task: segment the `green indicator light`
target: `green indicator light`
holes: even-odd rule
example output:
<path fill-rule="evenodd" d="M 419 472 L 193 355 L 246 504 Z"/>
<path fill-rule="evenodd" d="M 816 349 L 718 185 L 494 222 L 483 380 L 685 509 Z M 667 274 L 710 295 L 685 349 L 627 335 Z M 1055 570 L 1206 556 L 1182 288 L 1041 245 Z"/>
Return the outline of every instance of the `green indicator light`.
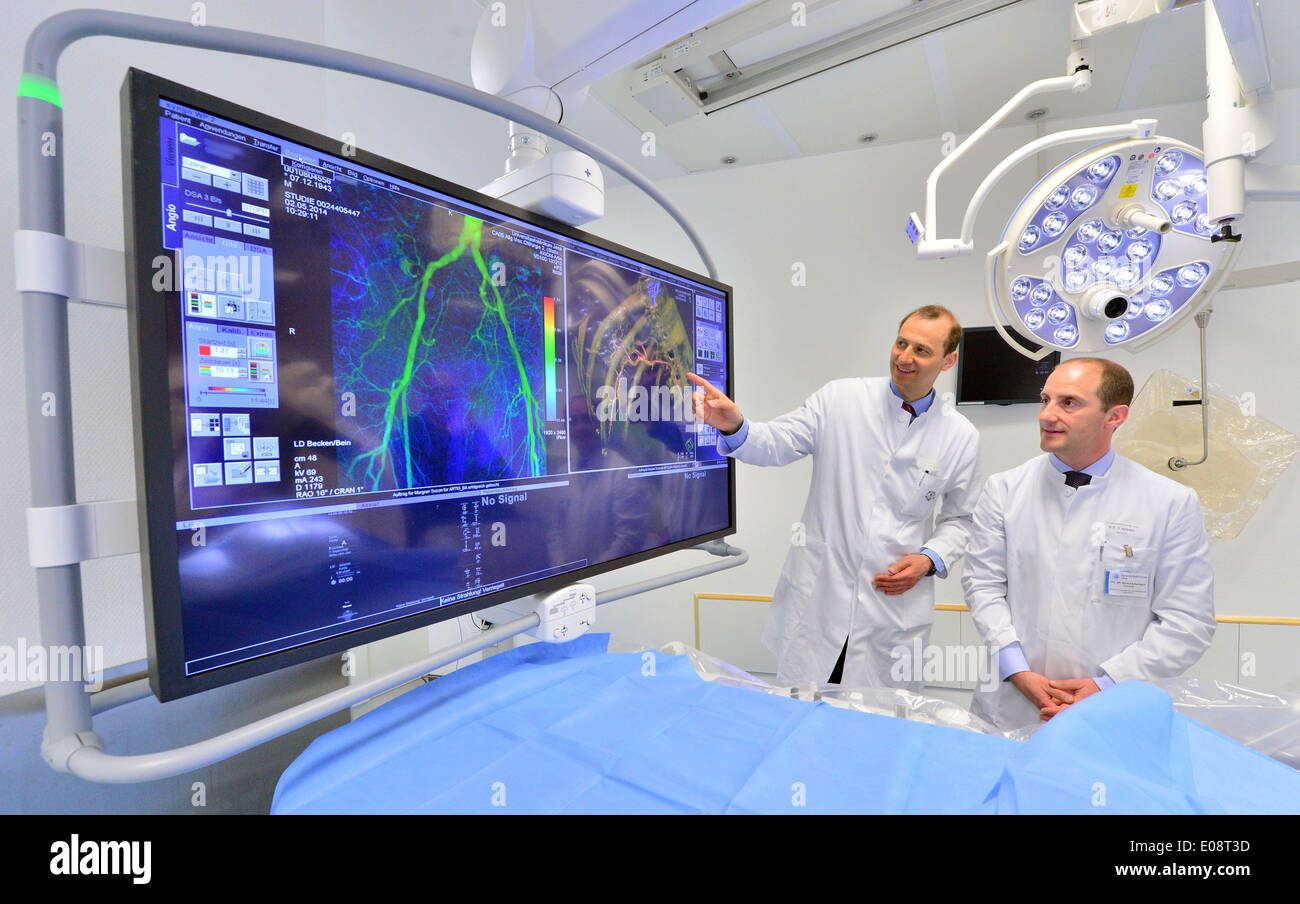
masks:
<path fill-rule="evenodd" d="M 40 75 L 25 72 L 20 79 L 18 90 L 18 97 L 29 97 L 47 102 L 62 109 L 61 99 L 57 83 L 52 80 Z"/>

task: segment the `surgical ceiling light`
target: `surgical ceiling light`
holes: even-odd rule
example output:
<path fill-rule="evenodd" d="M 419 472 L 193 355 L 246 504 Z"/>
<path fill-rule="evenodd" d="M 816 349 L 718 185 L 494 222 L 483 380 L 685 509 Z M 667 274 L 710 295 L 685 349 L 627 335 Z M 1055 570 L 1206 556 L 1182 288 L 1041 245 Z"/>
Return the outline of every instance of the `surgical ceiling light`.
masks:
<path fill-rule="evenodd" d="M 1158 340 L 1206 305 L 1231 267 L 1240 244 L 1214 241 L 1206 207 L 1207 181 L 1202 157 L 1196 149 L 1173 139 L 1153 137 L 1106 142 L 1060 164 L 1031 190 L 1007 223 L 1001 242 L 990 254 L 988 292 L 1004 322 L 1043 348 L 1044 356 L 1054 350 L 1099 351 L 1123 346 L 1135 351 Z"/>
<path fill-rule="evenodd" d="M 1273 141 L 1273 115 L 1266 46 L 1256 0 L 1204 0 L 1208 115 L 1203 128 L 1204 151 L 1178 139 L 1157 135 L 1155 119 L 1057 132 L 1040 137 L 1008 155 L 983 180 L 967 206 L 960 237 L 948 240 L 937 236 L 937 182 L 947 168 L 1030 99 L 1046 93 L 1088 91 L 1092 81 L 1089 42 L 1093 35 L 1161 15 L 1195 0 L 1080 0 L 1071 7 L 1071 46 L 1065 76 L 1039 80 L 1023 88 L 936 167 L 927 180 L 925 218 L 913 212 L 906 227 L 919 260 L 972 254 L 974 219 L 996 185 L 1017 165 L 1054 146 L 1085 142 L 1092 146 L 1056 167 L 1028 192 L 1009 220 L 1001 240 L 985 259 L 986 301 L 996 329 L 1020 353 L 1038 360 L 1054 351 L 1103 352 L 1120 347 L 1137 352 L 1207 309 L 1216 290 L 1300 280 L 1300 262 L 1231 275 L 1240 246 L 1232 225 L 1242 217 L 1246 200 L 1300 200 L 1300 168 L 1260 166 L 1253 158 Z M 1033 353 L 1011 337 L 1008 328 L 1041 348 Z"/>

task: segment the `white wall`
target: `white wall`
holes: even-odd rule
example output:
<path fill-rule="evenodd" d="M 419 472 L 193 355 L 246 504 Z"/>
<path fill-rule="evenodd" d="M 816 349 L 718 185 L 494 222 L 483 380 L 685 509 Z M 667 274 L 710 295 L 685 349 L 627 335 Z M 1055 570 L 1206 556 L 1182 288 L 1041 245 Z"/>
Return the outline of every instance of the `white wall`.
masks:
<path fill-rule="evenodd" d="M 735 286 L 735 398 L 748 416 L 764 420 L 794 408 L 825 381 L 845 375 L 883 375 L 899 316 L 922 303 L 944 303 L 969 326 L 990 324 L 983 298 L 982 257 L 1001 235 L 1005 219 L 1038 175 L 1028 163 L 990 199 L 976 229 L 976 256 L 952 261 L 916 262 L 902 231 L 905 217 L 923 204 L 924 179 L 941 157 L 941 140 L 921 141 L 682 177 L 660 183 L 706 238 L 722 280 Z M 751 551 L 752 561 L 741 568 L 600 609 L 600 621 L 620 638 L 656 643 L 692 637 L 691 593 L 771 594 L 806 494 L 811 466 L 807 460 L 780 470 L 738 466 L 738 534 L 734 542 Z M 1300 432 L 1300 401 L 1288 327 L 1299 311 L 1296 284 L 1220 294 L 1209 333 L 1210 380 L 1234 394 L 1254 392 L 1260 416 Z M 1238 538 L 1213 544 L 1218 613 L 1300 617 L 1300 601 L 1287 591 L 1287 565 L 1300 532 L 1300 470 L 1288 471 Z M 632 186 L 612 191 L 606 215 L 594 232 L 698 271 L 703 266 L 675 225 Z M 982 466 L 986 475 L 1014 466 L 1038 453 L 1034 406 L 962 408 L 982 433 Z M 1294 259 L 1294 205 L 1257 203 L 1240 226 L 1246 237 L 1238 266 L 1251 267 Z M 955 233 L 966 201 L 991 162 L 1035 136 L 1032 126 L 1000 130 L 979 159 L 962 160 L 939 191 L 945 234 Z M 1139 356 L 1119 354 L 1139 387 L 1151 372 L 1164 367 L 1195 378 L 1199 370 L 1197 330 L 1190 325 Z M 1269 161 L 1300 159 L 1300 92 L 1289 91 L 1279 99 L 1279 140 Z M 1161 132 L 1199 144 L 1203 105 L 1190 104 L 1148 112 L 1161 118 Z M 1256 642 L 1261 657 L 1279 668 L 1300 629 L 1283 629 L 1284 640 Z M 962 603 L 959 568 L 938 585 L 937 603 Z M 807 264 L 807 287 L 791 285 L 791 265 Z M 940 392 L 954 388 L 951 371 L 936 386 Z M 1052 123 L 1054 129 L 1100 122 Z"/>

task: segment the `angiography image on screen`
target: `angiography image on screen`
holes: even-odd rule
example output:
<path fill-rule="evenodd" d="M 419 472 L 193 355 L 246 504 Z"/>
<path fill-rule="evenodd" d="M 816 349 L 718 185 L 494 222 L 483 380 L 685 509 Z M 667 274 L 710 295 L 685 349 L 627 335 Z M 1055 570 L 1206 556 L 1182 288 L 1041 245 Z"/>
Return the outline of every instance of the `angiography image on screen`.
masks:
<path fill-rule="evenodd" d="M 652 277 L 599 260 L 588 261 L 570 276 L 570 376 L 587 400 L 604 456 L 612 450 L 621 458 L 638 462 L 687 460 L 694 457 L 695 435 L 682 428 L 692 392 L 685 375 L 694 368 L 693 338 L 686 324 L 695 319 L 687 301 L 684 311 L 673 288 Z"/>
<path fill-rule="evenodd" d="M 547 271 L 559 265 L 471 216 L 455 214 L 397 194 L 378 192 L 357 183 L 341 183 L 336 193 L 341 202 L 362 212 L 359 218 L 336 218 L 331 228 L 332 314 L 335 325 L 335 371 L 338 388 L 355 393 L 356 444 L 339 453 L 340 476 L 370 491 L 419 488 L 443 484 L 544 476 L 548 471 L 545 433 L 544 310 L 539 301 Z"/>
<path fill-rule="evenodd" d="M 370 627 L 591 569 L 727 530 L 732 526 L 730 466 L 712 429 L 693 420 L 691 371 L 722 387 L 728 381 L 728 289 L 556 228 L 481 205 L 468 193 L 434 188 L 283 137 L 259 117 L 260 127 L 158 94 L 156 114 L 157 193 L 151 233 L 186 275 L 182 290 L 168 295 L 167 338 L 171 449 L 184 676 L 198 675 Z"/>

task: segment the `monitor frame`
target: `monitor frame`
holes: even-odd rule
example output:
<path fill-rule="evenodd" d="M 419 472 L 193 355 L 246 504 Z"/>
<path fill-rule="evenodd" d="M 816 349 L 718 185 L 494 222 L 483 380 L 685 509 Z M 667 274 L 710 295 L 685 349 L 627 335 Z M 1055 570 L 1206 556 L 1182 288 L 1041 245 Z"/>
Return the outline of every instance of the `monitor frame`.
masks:
<path fill-rule="evenodd" d="M 996 334 L 996 328 L 992 326 L 963 327 L 962 344 L 959 348 L 958 369 L 956 380 L 955 404 L 962 406 L 991 405 L 1006 406 L 1018 404 L 1038 404 L 1039 398 L 1029 398 L 994 400 L 990 399 L 965 401 L 961 400 L 961 391 L 964 384 L 965 369 L 967 364 L 967 356 L 964 352 L 965 339 L 968 333 L 978 333 L 982 335 L 987 333 Z M 1053 367 L 1060 364 L 1061 354 L 1058 349 L 1041 360 L 1051 361 Z M 1028 342 L 1013 333 L 1008 333 L 1012 338 L 1029 351 L 1036 351 L 1042 347 L 1030 348 Z M 1020 354 L 1008 348 L 1008 353 Z"/>
<path fill-rule="evenodd" d="M 155 257 L 175 257 L 163 248 L 159 148 L 159 100 L 164 99 L 224 118 L 337 157 L 338 141 L 212 95 L 131 67 L 121 88 L 127 311 L 138 514 L 150 685 L 155 695 L 164 702 L 279 670 L 530 595 L 546 593 L 600 574 L 736 534 L 735 461 L 728 456 L 728 526 L 606 562 L 473 598 L 192 675 L 184 672 L 181 592 L 176 532 L 177 513 L 173 471 L 175 464 L 172 431 L 176 405 L 185 405 L 171 383 L 169 317 L 180 317 L 174 286 L 163 294 L 152 290 Z M 734 398 L 734 360 L 732 286 L 358 148 L 349 160 L 526 224 L 650 266 L 717 291 L 724 298 L 727 375 L 726 393 Z M 168 300 L 164 305 L 155 303 L 160 294 Z"/>

